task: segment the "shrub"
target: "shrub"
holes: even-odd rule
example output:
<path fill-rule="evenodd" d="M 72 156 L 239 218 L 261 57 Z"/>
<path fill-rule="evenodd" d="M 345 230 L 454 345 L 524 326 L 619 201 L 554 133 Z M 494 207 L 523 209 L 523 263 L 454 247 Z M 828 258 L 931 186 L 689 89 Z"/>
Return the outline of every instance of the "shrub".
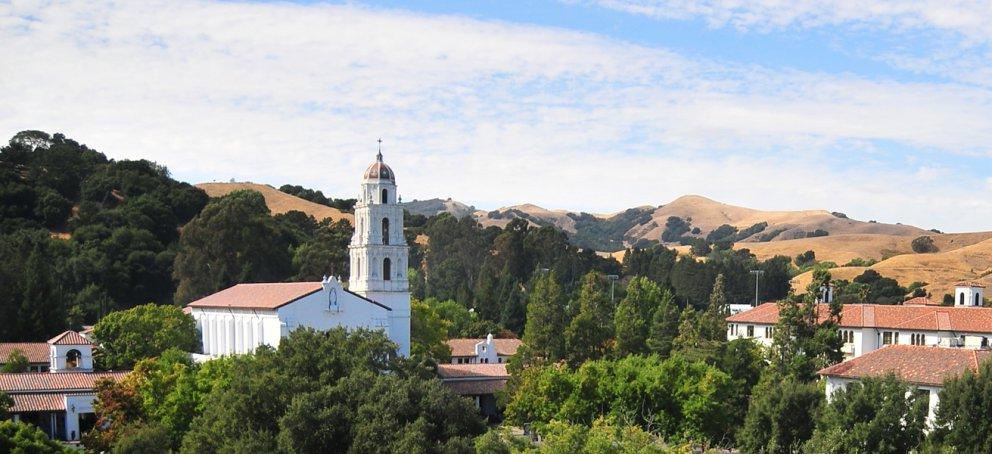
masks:
<path fill-rule="evenodd" d="M 911 246 L 913 251 L 917 253 L 931 253 L 939 251 L 932 238 L 928 235 L 924 235 L 916 238 L 912 241 Z"/>

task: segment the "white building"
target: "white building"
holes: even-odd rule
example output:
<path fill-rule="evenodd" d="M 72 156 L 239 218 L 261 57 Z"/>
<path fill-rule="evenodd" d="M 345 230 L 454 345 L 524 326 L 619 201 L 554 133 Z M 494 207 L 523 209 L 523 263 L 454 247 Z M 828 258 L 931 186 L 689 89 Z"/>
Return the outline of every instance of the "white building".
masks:
<path fill-rule="evenodd" d="M 451 364 L 476 364 L 505 363 L 515 354 L 523 342 L 518 339 L 496 339 L 490 334 L 484 339 L 451 339 L 446 342 L 451 350 Z"/>
<path fill-rule="evenodd" d="M 818 372 L 826 381 L 826 395 L 829 402 L 834 393 L 851 383 L 867 377 L 875 377 L 891 373 L 915 388 L 918 392 L 925 393 L 928 400 L 929 410 L 927 419 L 928 427 L 932 426 L 939 403 L 939 394 L 946 379 L 959 376 L 968 369 L 977 372 L 979 364 L 992 358 L 992 351 L 960 348 L 904 345 L 890 345 L 858 357 L 823 369 Z"/>
<path fill-rule="evenodd" d="M 326 278 L 321 282 L 239 284 L 186 305 L 200 329 L 203 353 L 213 356 L 252 352 L 263 343 L 277 348 L 282 337 L 299 326 L 327 330 L 335 327 L 381 329 L 397 344 L 401 355 L 408 355 L 410 348 L 410 299 L 407 275 L 408 249 L 403 232 L 403 211 L 397 200 L 395 174 L 383 161 L 380 153 L 364 174 L 358 201 L 355 207 L 355 232 L 349 247 L 351 272 L 347 290 L 336 277 Z"/>
<path fill-rule="evenodd" d="M 43 350 L 41 346 L 46 347 L 48 354 L 47 372 L 0 373 L 0 391 L 10 396 L 15 403 L 8 411 L 15 421 L 25 421 L 42 429 L 50 438 L 67 441 L 78 441 L 84 432 L 92 428 L 96 418 L 93 407 L 95 383 L 101 379 L 121 380 L 128 372 L 93 372 L 93 345 L 79 333 L 67 331 L 44 343 L 30 343 L 0 344 L 0 351 L 22 350 L 33 364 L 37 361 L 28 355 L 38 356 Z"/>
<path fill-rule="evenodd" d="M 956 295 L 965 295 L 964 301 L 969 304 L 950 306 L 935 306 L 925 298 L 913 299 L 902 305 L 849 304 L 844 305 L 840 321 L 841 335 L 844 340 L 843 350 L 847 358 L 855 358 L 878 349 L 886 345 L 916 345 L 977 348 L 988 346 L 992 338 L 992 308 L 982 307 L 982 287 L 974 282 L 957 286 Z M 753 309 L 727 317 L 728 327 L 728 339 L 751 338 L 765 345 L 771 345 L 776 325 L 779 319 L 779 306 L 775 303 L 765 303 Z M 819 309 L 821 321 L 827 317 L 830 308 L 825 304 L 820 304 Z"/>

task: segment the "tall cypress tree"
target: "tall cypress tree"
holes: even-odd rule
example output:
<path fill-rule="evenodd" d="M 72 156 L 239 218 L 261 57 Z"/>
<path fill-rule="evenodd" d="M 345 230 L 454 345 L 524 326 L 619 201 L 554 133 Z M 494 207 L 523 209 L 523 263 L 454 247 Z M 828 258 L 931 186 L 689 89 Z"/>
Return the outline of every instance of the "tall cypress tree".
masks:
<path fill-rule="evenodd" d="M 533 288 L 529 294 L 527 308 L 527 317 L 523 340 L 535 355 L 542 357 L 550 361 L 558 361 L 564 357 L 564 331 L 566 323 L 565 317 L 566 311 L 563 294 L 554 272 L 550 271 L 535 277 Z"/>
<path fill-rule="evenodd" d="M 662 294 L 661 303 L 654 312 L 650 329 L 650 333 L 647 341 L 647 345 L 650 351 L 657 354 L 662 357 L 668 357 L 673 349 L 673 342 L 679 331 L 679 313 L 677 304 L 675 303 L 674 296 L 671 291 L 666 289 Z"/>
<path fill-rule="evenodd" d="M 609 341 L 613 338 L 612 308 L 603 288 L 602 275 L 591 271 L 583 277 L 582 284 L 577 304 L 579 308 L 579 312 L 572 320 L 565 332 L 565 341 L 569 359 L 573 365 L 578 365 L 587 360 L 601 358 L 606 354 L 609 347 Z"/>

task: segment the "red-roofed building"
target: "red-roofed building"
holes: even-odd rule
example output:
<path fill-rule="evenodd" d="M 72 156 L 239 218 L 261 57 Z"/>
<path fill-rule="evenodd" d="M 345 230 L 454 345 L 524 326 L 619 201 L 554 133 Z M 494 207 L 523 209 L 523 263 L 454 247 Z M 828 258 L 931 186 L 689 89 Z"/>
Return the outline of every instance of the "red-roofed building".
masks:
<path fill-rule="evenodd" d="M 929 411 L 928 422 L 932 422 L 939 400 L 939 394 L 945 380 L 958 376 L 968 370 L 977 371 L 979 364 L 992 358 L 992 351 L 983 349 L 971 349 L 908 345 L 891 345 L 870 352 L 856 358 L 822 369 L 818 372 L 826 381 L 826 393 L 828 401 L 835 392 L 853 382 L 868 377 L 876 377 L 891 373 L 921 391 L 927 393 L 929 401 Z"/>
<path fill-rule="evenodd" d="M 93 344 L 85 337 L 74 331 L 66 331 L 54 337 L 45 343 L 0 343 L 0 360 L 6 363 L 11 351 L 18 350 L 24 352 L 32 366 L 29 373 L 0 373 L 0 391 L 10 396 L 15 402 L 9 411 L 13 419 L 28 422 L 39 427 L 51 438 L 68 441 L 78 441 L 84 432 L 90 428 L 96 419 L 93 411 L 94 390 L 97 382 L 106 379 L 119 381 L 127 372 L 93 372 Z M 44 361 L 44 367 L 35 367 Z"/>
<path fill-rule="evenodd" d="M 500 419 L 500 410 L 497 405 L 495 393 L 505 388 L 506 383 L 510 377 L 505 363 L 476 363 L 474 364 L 442 364 L 438 366 L 438 373 L 443 384 L 456 394 L 467 397 L 472 397 L 480 411 L 483 415 L 495 421 Z"/>
<path fill-rule="evenodd" d="M 194 319 L 201 334 L 202 351 L 209 357 L 252 352 L 261 345 L 278 346 L 281 339 L 294 329 L 302 327 L 324 330 L 337 328 L 382 330 L 397 345 L 400 355 L 408 355 L 410 350 L 410 298 L 407 274 L 409 256 L 403 229 L 403 208 L 398 202 L 395 174 L 384 162 L 380 153 L 364 175 L 360 193 L 355 206 L 355 230 L 349 247 L 350 277 L 347 288 L 335 277 L 325 278 L 320 282 L 260 283 L 239 284 L 189 303 L 186 308 Z"/>
<path fill-rule="evenodd" d="M 912 304 L 896 305 L 854 304 L 844 305 L 840 321 L 841 335 L 845 342 L 843 350 L 847 358 L 854 358 L 887 345 L 918 345 L 977 348 L 988 346 L 992 340 L 992 308 L 966 305 L 946 306 L 936 306 L 917 299 Z M 770 346 L 779 317 L 779 307 L 777 303 L 766 303 L 749 310 L 728 316 L 728 339 L 750 338 Z M 820 320 L 825 320 L 829 313 L 829 306 L 821 303 L 818 307 Z"/>
<path fill-rule="evenodd" d="M 490 334 L 484 339 L 451 339 L 446 342 L 451 349 L 451 364 L 469 364 L 504 363 L 517 352 L 518 348 L 522 345 L 522 341 L 518 339 L 496 339 Z"/>

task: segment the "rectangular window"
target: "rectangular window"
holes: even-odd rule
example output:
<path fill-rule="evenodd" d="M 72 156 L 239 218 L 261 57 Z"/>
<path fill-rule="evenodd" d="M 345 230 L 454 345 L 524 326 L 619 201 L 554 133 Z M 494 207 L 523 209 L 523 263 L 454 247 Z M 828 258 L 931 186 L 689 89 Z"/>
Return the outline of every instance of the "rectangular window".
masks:
<path fill-rule="evenodd" d="M 774 333 L 774 327 L 765 327 L 764 332 L 765 330 L 765 337 L 768 338 L 772 338 Z"/>
<path fill-rule="evenodd" d="M 911 344 L 914 345 L 925 345 L 925 334 L 919 333 L 912 333 L 911 336 Z"/>
<path fill-rule="evenodd" d="M 754 326 L 752 325 L 748 325 L 746 329 L 747 329 L 747 337 L 752 338 L 754 337 Z"/>
<path fill-rule="evenodd" d="M 854 341 L 854 332 L 851 330 L 841 330 L 840 332 L 842 340 L 845 343 L 853 343 Z"/>
<path fill-rule="evenodd" d="M 882 344 L 885 345 L 889 345 L 893 343 L 893 333 L 889 331 L 886 331 L 882 333 Z"/>

